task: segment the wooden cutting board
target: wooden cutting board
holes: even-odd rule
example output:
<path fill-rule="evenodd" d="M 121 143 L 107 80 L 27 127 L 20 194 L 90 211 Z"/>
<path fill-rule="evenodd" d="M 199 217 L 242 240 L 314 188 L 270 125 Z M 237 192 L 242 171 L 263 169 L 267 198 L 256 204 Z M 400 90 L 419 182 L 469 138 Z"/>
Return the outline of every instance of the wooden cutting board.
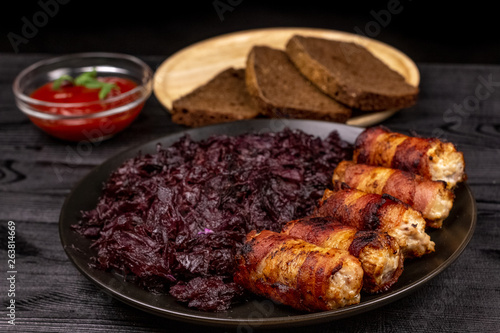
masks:
<path fill-rule="evenodd" d="M 170 111 L 174 100 L 190 92 L 199 86 L 205 83 L 222 70 L 230 66 L 244 68 L 247 54 L 254 45 L 265 45 L 283 50 L 289 38 L 296 34 L 345 41 L 354 42 L 365 47 L 390 67 L 401 74 L 410 85 L 419 86 L 420 76 L 417 66 L 410 58 L 400 51 L 382 42 L 359 35 L 339 31 L 311 28 L 266 28 L 236 32 L 214 37 L 191 45 L 177 52 L 165 60 L 157 69 L 154 79 L 154 92 L 159 101 Z M 347 124 L 359 126 L 368 126 L 376 124 L 388 118 L 399 110 L 387 110 L 385 111 L 364 113 L 348 119 Z"/>

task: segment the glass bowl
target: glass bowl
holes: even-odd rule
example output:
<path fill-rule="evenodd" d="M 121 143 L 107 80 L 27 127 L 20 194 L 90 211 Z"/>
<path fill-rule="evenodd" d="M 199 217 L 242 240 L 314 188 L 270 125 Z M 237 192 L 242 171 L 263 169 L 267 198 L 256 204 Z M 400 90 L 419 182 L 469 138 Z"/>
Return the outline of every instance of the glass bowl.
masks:
<path fill-rule="evenodd" d="M 153 73 L 150 67 L 141 60 L 133 56 L 122 54 L 98 52 L 100 53 L 80 53 L 61 56 L 43 60 L 35 63 L 20 72 L 13 83 L 13 90 L 18 108 L 29 117 L 34 124 L 44 131 L 53 136 L 64 140 L 75 141 L 99 141 L 104 140 L 123 130 L 133 122 L 140 112 L 145 102 L 151 94 Z M 133 81 L 137 84 L 135 88 L 115 96 L 91 102 L 69 103 L 60 103 L 43 101 L 30 97 L 31 93 L 46 83 L 54 81 L 63 75 L 69 75 L 73 78 L 84 72 L 88 72 L 95 69 L 99 77 L 111 76 L 125 78 Z"/>

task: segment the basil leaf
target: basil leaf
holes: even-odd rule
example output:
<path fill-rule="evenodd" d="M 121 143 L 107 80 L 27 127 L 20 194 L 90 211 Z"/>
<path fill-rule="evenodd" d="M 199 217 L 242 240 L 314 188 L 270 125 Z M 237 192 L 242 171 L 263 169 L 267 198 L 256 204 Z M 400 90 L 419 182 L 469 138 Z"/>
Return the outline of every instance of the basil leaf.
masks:
<path fill-rule="evenodd" d="M 87 83 L 91 82 L 96 81 L 96 76 L 97 74 L 94 69 L 93 71 L 89 72 L 85 72 L 76 77 L 74 81 L 75 85 L 81 85 L 85 86 Z"/>
<path fill-rule="evenodd" d="M 90 81 L 85 83 L 84 85 L 86 88 L 95 89 L 102 88 L 104 84 L 103 82 L 96 80 L 94 81 Z"/>
<path fill-rule="evenodd" d="M 59 90 L 61 86 L 64 81 L 68 81 L 72 83 L 73 83 L 73 79 L 71 76 L 67 75 L 63 75 L 57 79 L 53 82 L 52 88 L 55 90 Z"/>
<path fill-rule="evenodd" d="M 104 84 L 99 92 L 98 97 L 99 95 L 99 99 L 104 99 L 111 90 L 112 89 L 116 87 L 118 87 L 114 84 L 104 83 Z"/>
<path fill-rule="evenodd" d="M 82 73 L 74 79 L 68 75 L 63 75 L 57 79 L 53 83 L 53 89 L 59 89 L 63 81 L 69 81 L 77 86 L 83 86 L 90 89 L 100 89 L 98 95 L 101 100 L 105 98 L 109 93 L 113 89 L 117 89 L 119 88 L 116 84 L 99 81 L 97 78 L 97 72 L 95 68 L 91 71 Z"/>

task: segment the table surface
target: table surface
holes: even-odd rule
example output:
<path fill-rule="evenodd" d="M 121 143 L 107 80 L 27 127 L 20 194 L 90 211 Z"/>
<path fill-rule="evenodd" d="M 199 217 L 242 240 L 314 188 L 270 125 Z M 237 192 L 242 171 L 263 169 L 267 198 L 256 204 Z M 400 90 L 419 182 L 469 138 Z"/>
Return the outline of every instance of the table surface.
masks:
<path fill-rule="evenodd" d="M 1 303 L 0 330 L 27 332 L 159 332 L 172 331 L 195 332 L 207 328 L 167 319 L 137 310 L 105 294 L 90 282 L 71 264 L 60 243 L 58 231 L 58 218 L 63 202 L 75 184 L 93 168 L 120 151 L 182 129 L 182 127 L 172 123 L 167 112 L 153 95 L 148 101 L 142 113 L 130 128 L 111 139 L 96 146 L 82 158 L 77 156 L 78 146 L 51 138 L 40 131 L 16 108 L 11 89 L 12 81 L 19 71 L 35 61 L 49 56 L 44 54 L 17 55 L 0 54 L 0 259 L 4 272 L 0 286 Z M 306 328 L 313 331 L 368 332 L 498 332 L 500 327 L 500 167 L 500 113 L 496 110 L 500 105 L 500 66 L 479 65 L 417 64 L 421 73 L 421 92 L 417 105 L 398 113 L 383 123 L 394 130 L 414 130 L 422 136 L 440 136 L 455 143 L 464 153 L 467 164 L 468 183 L 477 201 L 478 219 L 474 236 L 462 255 L 447 269 L 420 289 L 408 296 L 383 307 L 360 315 Z M 6 312 L 7 300 L 7 221 L 14 221 L 16 228 L 16 326 L 10 326 Z M 155 70 L 163 60 L 163 56 L 139 56 Z M 304 331 L 300 328 L 290 330 Z"/>

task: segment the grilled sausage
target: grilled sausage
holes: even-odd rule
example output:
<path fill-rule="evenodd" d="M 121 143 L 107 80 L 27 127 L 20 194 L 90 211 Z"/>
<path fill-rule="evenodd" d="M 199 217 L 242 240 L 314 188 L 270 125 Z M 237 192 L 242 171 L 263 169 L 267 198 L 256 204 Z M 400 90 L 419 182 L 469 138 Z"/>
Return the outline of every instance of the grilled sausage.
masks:
<path fill-rule="evenodd" d="M 420 212 L 417 211 L 393 197 L 387 194 L 381 195 L 368 193 L 358 190 L 350 188 L 344 183 L 335 183 L 335 191 L 326 190 L 323 199 L 315 210 L 313 217 L 329 216 L 333 217 L 342 223 L 356 228 L 360 230 L 375 230 L 386 232 L 396 239 L 406 258 L 413 257 L 419 257 L 434 250 L 435 243 L 430 240 L 430 236 L 425 231 L 425 221 Z"/>
<path fill-rule="evenodd" d="M 403 270 L 403 266 L 404 258 L 397 241 L 386 233 L 375 231 L 360 231 L 356 228 L 344 225 L 331 217 L 308 217 L 288 222 L 282 229 L 282 233 L 299 238 L 316 245 L 326 248 L 332 248 L 346 250 L 352 255 L 359 259 L 364 272 L 363 283 L 363 291 L 370 293 L 375 293 L 388 290 L 398 279 Z"/>
<path fill-rule="evenodd" d="M 386 193 L 400 200 L 421 212 L 426 221 L 427 226 L 435 228 L 441 228 L 443 220 L 447 218 L 453 205 L 454 196 L 453 191 L 447 188 L 445 183 L 441 181 L 433 181 L 425 178 L 419 175 L 397 169 L 359 164 L 349 161 L 343 161 L 334 169 L 333 182 L 337 181 L 344 182 L 351 187 L 369 193 L 382 194 Z"/>
<path fill-rule="evenodd" d="M 266 230 L 259 232 L 253 231 L 248 234 L 246 241 L 236 256 L 236 272 L 234 276 L 234 281 L 254 293 L 271 299 L 277 302 L 288 305 L 298 310 L 315 311 L 335 309 L 349 305 L 359 303 L 362 285 L 363 273 L 359 260 L 351 255 L 347 251 L 332 249 L 325 249 L 291 236 Z"/>
<path fill-rule="evenodd" d="M 394 168 L 418 174 L 428 179 L 446 181 L 448 188 L 453 188 L 459 182 L 466 180 L 465 165 L 463 153 L 457 151 L 455 146 L 451 143 L 442 141 L 436 138 L 429 138 L 411 137 L 398 133 L 389 131 L 386 127 L 379 126 L 368 128 L 363 131 L 356 139 L 353 155 L 353 161 L 356 163 L 374 165 Z"/>

